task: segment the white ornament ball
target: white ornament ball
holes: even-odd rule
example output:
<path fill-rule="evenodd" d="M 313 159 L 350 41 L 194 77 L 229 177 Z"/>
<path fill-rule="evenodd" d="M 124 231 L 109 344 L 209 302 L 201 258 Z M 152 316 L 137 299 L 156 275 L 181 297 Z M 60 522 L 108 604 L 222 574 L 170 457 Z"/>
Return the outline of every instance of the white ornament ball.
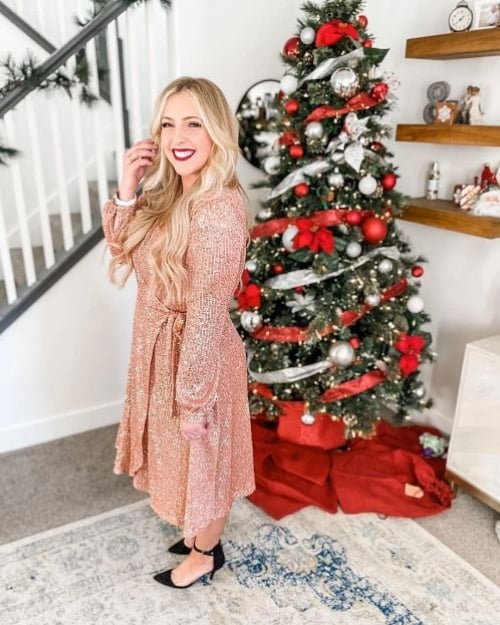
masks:
<path fill-rule="evenodd" d="M 298 227 L 295 225 L 289 225 L 283 233 L 282 236 L 282 243 L 286 250 L 291 252 L 295 250 L 293 244 L 293 240 L 299 231 Z"/>
<path fill-rule="evenodd" d="M 352 241 L 346 247 L 345 251 L 347 256 L 351 258 L 356 258 L 361 255 L 362 251 L 362 247 L 358 242 Z"/>
<path fill-rule="evenodd" d="M 277 156 L 268 156 L 263 162 L 263 167 L 265 172 L 270 175 L 276 174 L 280 168 L 280 158 Z"/>
<path fill-rule="evenodd" d="M 247 260 L 245 264 L 245 268 L 251 273 L 253 273 L 257 268 L 257 263 L 253 260 Z"/>
<path fill-rule="evenodd" d="M 332 186 L 339 188 L 343 186 L 344 182 L 344 176 L 339 172 L 332 172 L 328 177 L 328 183 Z"/>
<path fill-rule="evenodd" d="M 300 39 L 305 45 L 309 45 L 313 43 L 315 39 L 316 35 L 315 31 L 313 28 L 309 27 L 305 27 L 300 33 Z"/>
<path fill-rule="evenodd" d="M 407 303 L 407 309 L 412 313 L 417 314 L 423 311 L 424 307 L 424 300 L 419 296 L 415 295 L 410 297 Z"/>
<path fill-rule="evenodd" d="M 315 417 L 313 414 L 306 412 L 301 417 L 301 422 L 306 425 L 313 425 L 315 422 Z"/>
<path fill-rule="evenodd" d="M 240 319 L 242 327 L 248 332 L 253 332 L 259 329 L 262 325 L 262 318 L 260 314 L 255 312 L 249 311 L 244 311 L 241 315 Z"/>
<path fill-rule="evenodd" d="M 330 348 L 328 354 L 328 359 L 339 366 L 344 367 L 351 365 L 355 357 L 355 351 L 353 347 L 348 342 L 340 341 L 333 344 Z"/>
<path fill-rule="evenodd" d="M 376 293 L 372 293 L 374 294 L 369 294 L 365 299 L 365 303 L 370 306 L 375 307 L 379 305 L 381 300 L 380 295 Z"/>
<path fill-rule="evenodd" d="M 378 271 L 383 274 L 386 274 L 391 272 L 393 268 L 393 263 L 388 259 L 383 259 L 378 265 Z"/>
<path fill-rule="evenodd" d="M 270 208 L 262 208 L 262 209 L 258 211 L 258 217 L 263 220 L 269 219 L 272 215 L 272 212 Z"/>
<path fill-rule="evenodd" d="M 293 94 L 297 90 L 298 86 L 298 80 L 295 76 L 291 75 L 284 75 L 281 80 L 280 85 L 281 90 L 286 94 L 289 95 Z"/>
<path fill-rule="evenodd" d="M 373 194 L 377 188 L 377 182 L 375 178 L 371 175 L 367 175 L 362 177 L 359 181 L 358 185 L 359 191 L 363 194 L 368 196 Z"/>
<path fill-rule="evenodd" d="M 305 133 L 308 138 L 314 139 L 318 139 L 322 137 L 323 133 L 323 125 L 319 122 L 311 122 L 306 126 Z"/>

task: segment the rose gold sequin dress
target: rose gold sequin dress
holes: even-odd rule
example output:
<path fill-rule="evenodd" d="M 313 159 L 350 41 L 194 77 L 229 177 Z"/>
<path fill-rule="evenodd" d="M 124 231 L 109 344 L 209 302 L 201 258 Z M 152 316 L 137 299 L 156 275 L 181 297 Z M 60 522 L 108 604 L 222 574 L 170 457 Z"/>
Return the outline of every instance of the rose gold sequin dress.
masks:
<path fill-rule="evenodd" d="M 250 494 L 255 488 L 248 402 L 246 360 L 244 345 L 229 316 L 229 305 L 243 270 L 245 258 L 246 228 L 245 208 L 238 190 L 226 188 L 218 198 L 202 197 L 196 201 L 191 218 L 189 245 L 184 261 L 190 280 L 185 304 L 169 305 L 147 291 L 152 275 L 147 258 L 151 243 L 160 231 L 156 228 L 133 253 L 133 262 L 138 285 L 131 353 L 124 410 L 116 441 L 115 473 L 129 473 L 136 488 L 149 493 L 152 507 L 160 517 L 173 524 L 183 527 L 185 536 L 193 536 L 213 520 L 227 515 L 234 499 Z M 136 208 L 117 207 L 110 201 L 103 208 L 103 229 L 108 243 L 115 243 L 119 234 L 133 218 Z M 187 442 L 180 433 L 180 420 L 196 422 L 206 418 L 211 424 L 208 438 Z"/>

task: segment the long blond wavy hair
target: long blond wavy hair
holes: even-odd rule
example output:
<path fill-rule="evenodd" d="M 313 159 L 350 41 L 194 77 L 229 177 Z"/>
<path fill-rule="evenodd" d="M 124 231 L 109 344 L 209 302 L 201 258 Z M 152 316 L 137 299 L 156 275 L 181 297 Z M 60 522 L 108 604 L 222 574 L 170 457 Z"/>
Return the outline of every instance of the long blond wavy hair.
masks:
<path fill-rule="evenodd" d="M 133 270 L 132 253 L 143 241 L 153 228 L 158 225 L 161 229 L 161 235 L 151 247 L 149 260 L 153 273 L 152 290 L 171 301 L 184 301 L 187 289 L 187 272 L 183 263 L 189 240 L 190 217 L 195 199 L 201 194 L 207 192 L 216 196 L 226 187 L 238 189 L 244 198 L 247 198 L 236 174 L 236 164 L 240 152 L 238 144 L 238 123 L 219 87 L 209 80 L 203 78 L 181 77 L 168 84 L 157 98 L 150 130 L 152 139 L 161 147 L 161 121 L 167 100 L 171 95 L 183 92 L 190 93 L 198 106 L 200 118 L 212 141 L 211 152 L 197 179 L 183 194 L 182 179 L 160 148 L 147 171 L 142 186 L 143 190 L 135 217 L 121 235 L 117 248 L 120 252 L 112 258 L 109 270 L 110 279 L 119 286 L 123 286 Z M 118 270 L 125 267 L 125 272 L 118 274 Z"/>

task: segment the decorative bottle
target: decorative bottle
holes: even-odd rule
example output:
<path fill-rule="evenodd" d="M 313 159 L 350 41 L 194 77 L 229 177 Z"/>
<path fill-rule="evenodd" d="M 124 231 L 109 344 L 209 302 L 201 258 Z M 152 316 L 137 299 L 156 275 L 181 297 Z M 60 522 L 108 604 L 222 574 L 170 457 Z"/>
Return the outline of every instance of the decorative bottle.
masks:
<path fill-rule="evenodd" d="M 439 162 L 433 162 L 430 167 L 427 178 L 426 198 L 430 200 L 434 200 L 438 199 L 439 185 L 440 177 Z"/>

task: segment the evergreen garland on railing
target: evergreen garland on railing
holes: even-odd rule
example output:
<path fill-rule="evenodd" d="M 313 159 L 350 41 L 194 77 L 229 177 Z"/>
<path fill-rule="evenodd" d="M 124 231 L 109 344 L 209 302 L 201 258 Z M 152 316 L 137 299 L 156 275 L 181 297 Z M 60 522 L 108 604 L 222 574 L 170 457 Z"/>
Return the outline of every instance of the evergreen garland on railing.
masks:
<path fill-rule="evenodd" d="M 38 84 L 36 88 L 40 90 L 55 89 L 63 89 L 69 97 L 73 97 L 73 89 L 79 88 L 79 100 L 90 107 L 97 98 L 88 87 L 90 72 L 88 62 L 85 54 L 77 54 L 75 68 L 71 76 L 64 70 L 64 66 Z M 0 59 L 0 70 L 7 79 L 0 86 L 0 100 L 8 93 L 20 85 L 38 81 L 37 70 L 39 64 L 32 53 L 28 52 L 25 59 L 18 63 L 9 54 L 4 60 Z M 88 13 L 88 18 L 84 20 L 75 17 L 76 23 L 82 27 L 86 25 L 100 13 L 110 0 L 93 0 L 91 9 Z M 0 165 L 8 165 L 8 160 L 20 155 L 20 150 L 4 145 L 0 138 Z M 121 0 L 129 8 L 147 0 Z M 171 6 L 171 0 L 159 0 L 162 5 Z"/>

